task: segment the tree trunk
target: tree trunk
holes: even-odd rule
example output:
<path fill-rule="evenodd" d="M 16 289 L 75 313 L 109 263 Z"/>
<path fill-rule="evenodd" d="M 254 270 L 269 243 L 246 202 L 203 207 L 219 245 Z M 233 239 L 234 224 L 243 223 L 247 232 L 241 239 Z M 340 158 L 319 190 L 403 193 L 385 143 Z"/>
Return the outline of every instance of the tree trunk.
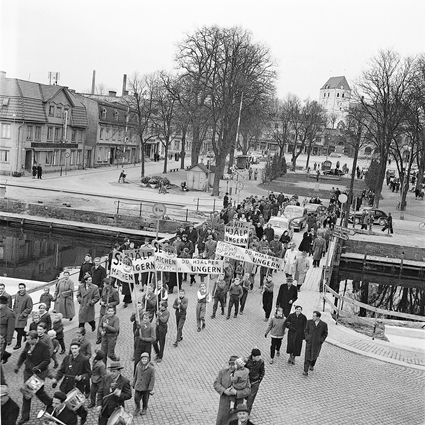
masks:
<path fill-rule="evenodd" d="M 407 202 L 406 200 L 409 188 L 409 182 L 407 176 L 403 178 L 403 181 L 400 181 L 400 220 L 404 220 L 405 211 L 406 211 Z"/>
<path fill-rule="evenodd" d="M 306 168 L 305 166 L 306 170 L 307 170 L 309 166 L 310 157 L 311 153 L 311 149 L 312 141 L 309 141 L 309 143 L 307 151 L 308 152 L 307 155 Z"/>
<path fill-rule="evenodd" d="M 165 157 L 164 160 L 164 164 L 163 173 L 166 174 L 167 172 L 168 158 L 169 142 L 169 138 L 168 135 L 165 141 L 165 148 L 164 153 Z"/>
<path fill-rule="evenodd" d="M 246 133 L 242 134 L 242 136 L 243 141 L 242 144 L 242 154 L 246 156 L 249 150 L 249 146 L 248 135 Z"/>
<path fill-rule="evenodd" d="M 228 168 L 228 172 L 230 175 L 231 171 L 231 167 L 233 166 L 234 162 L 234 157 L 235 149 L 233 145 L 230 148 L 229 159 Z"/>
<path fill-rule="evenodd" d="M 192 139 L 191 160 L 191 166 L 194 166 L 198 164 L 199 160 L 200 148 L 201 150 L 200 141 L 200 130 L 199 125 L 198 123 L 194 123 L 192 127 Z"/>
<path fill-rule="evenodd" d="M 182 130 L 181 149 L 180 169 L 185 169 L 185 152 L 186 140 L 187 126 L 184 126 Z"/>
<path fill-rule="evenodd" d="M 217 156 L 216 154 L 216 166 L 214 180 L 213 187 L 212 196 L 219 196 L 219 188 L 221 176 L 223 175 L 225 164 L 226 157 L 223 155 Z"/>
<path fill-rule="evenodd" d="M 381 196 L 383 184 L 383 182 L 385 178 L 385 172 L 386 167 L 381 164 L 387 164 L 388 157 L 388 153 L 384 153 L 386 154 L 381 154 L 380 158 L 380 162 L 381 166 L 378 175 L 377 182 L 376 180 L 374 189 L 375 191 L 374 202 L 374 206 L 375 208 L 379 208 L 379 204 Z"/>
<path fill-rule="evenodd" d="M 143 136 L 140 136 L 140 140 L 141 158 L 141 177 L 144 177 L 145 173 L 145 149 L 144 151 L 145 144 L 143 138 Z"/>

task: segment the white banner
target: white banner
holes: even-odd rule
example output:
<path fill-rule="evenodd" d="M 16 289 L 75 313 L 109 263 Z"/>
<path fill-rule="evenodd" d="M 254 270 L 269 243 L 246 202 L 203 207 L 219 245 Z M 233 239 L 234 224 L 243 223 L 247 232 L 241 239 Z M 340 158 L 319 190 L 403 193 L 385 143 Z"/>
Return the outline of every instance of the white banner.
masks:
<path fill-rule="evenodd" d="M 225 226 L 224 241 L 236 245 L 242 245 L 247 246 L 248 243 L 249 233 L 251 227 L 250 223 L 234 221 L 230 224 Z"/>
<path fill-rule="evenodd" d="M 195 259 L 177 258 L 178 272 L 193 274 L 219 274 L 223 273 L 223 260 L 199 259 Z"/>
<path fill-rule="evenodd" d="M 264 266 L 275 270 L 279 270 L 283 269 L 283 259 L 271 256 L 251 250 L 251 249 L 244 248 L 220 241 L 217 243 L 216 254 L 219 255 L 241 261 L 252 263 L 256 265 Z"/>

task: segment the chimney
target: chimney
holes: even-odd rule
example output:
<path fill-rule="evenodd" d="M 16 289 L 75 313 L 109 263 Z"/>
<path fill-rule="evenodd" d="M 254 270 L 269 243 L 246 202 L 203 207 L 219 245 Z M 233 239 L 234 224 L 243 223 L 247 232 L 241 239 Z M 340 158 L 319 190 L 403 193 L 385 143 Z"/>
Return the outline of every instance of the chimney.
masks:
<path fill-rule="evenodd" d="M 6 71 L 0 71 L 0 79 L 5 79 L 6 77 Z"/>
<path fill-rule="evenodd" d="M 126 96 L 128 93 L 126 89 L 127 77 L 126 73 L 125 75 L 124 73 L 123 78 L 122 95 L 122 96 Z"/>
<path fill-rule="evenodd" d="M 116 91 L 109 91 L 109 97 L 116 97 Z"/>
<path fill-rule="evenodd" d="M 93 70 L 92 83 L 91 94 L 95 94 L 95 86 L 96 72 L 97 71 Z"/>

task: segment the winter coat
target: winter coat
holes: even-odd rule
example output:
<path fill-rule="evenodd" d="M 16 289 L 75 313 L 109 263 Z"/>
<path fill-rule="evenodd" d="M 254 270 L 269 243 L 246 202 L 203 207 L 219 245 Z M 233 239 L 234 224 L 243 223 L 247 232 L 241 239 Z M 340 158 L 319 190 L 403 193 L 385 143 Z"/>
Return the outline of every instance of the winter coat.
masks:
<path fill-rule="evenodd" d="M 24 349 L 20 355 L 17 365 L 19 369 L 25 361 L 24 378 L 25 382 L 29 377 L 33 375 L 33 368 L 37 368 L 39 371 L 36 372 L 36 375 L 40 377 L 41 379 L 45 379 L 48 373 L 48 367 L 51 361 L 49 349 L 47 345 L 40 341 L 38 341 L 30 352 L 31 345 L 27 342 Z"/>
<path fill-rule="evenodd" d="M 101 381 L 102 377 L 106 375 L 106 368 L 105 364 L 103 360 L 94 360 L 93 362 L 92 371 L 91 382 L 94 383 L 98 383 Z"/>
<path fill-rule="evenodd" d="M 313 259 L 316 260 L 320 260 L 322 257 L 325 250 L 326 243 L 324 239 L 320 237 L 318 237 L 314 240 L 313 245 Z"/>
<path fill-rule="evenodd" d="M 97 395 L 97 405 L 102 407 L 100 416 L 105 418 L 109 418 L 117 407 L 124 406 L 124 402 L 132 397 L 132 393 L 130 383 L 128 379 L 121 375 L 117 378 L 116 385 L 111 388 L 113 380 L 111 375 L 106 375 L 101 379 Z M 120 389 L 121 391 L 120 395 L 109 395 L 116 389 Z"/>
<path fill-rule="evenodd" d="M 297 285 L 301 285 L 304 283 L 306 275 L 310 266 L 310 261 L 306 258 L 301 257 L 296 259 L 295 266 L 295 270 L 294 279 L 297 280 Z"/>
<path fill-rule="evenodd" d="M 88 262 L 83 262 L 83 263 L 80 268 L 79 276 L 78 280 L 80 281 L 78 282 L 83 282 L 85 277 L 86 273 L 91 273 L 91 270 L 93 266 L 94 268 L 94 263 Z"/>
<path fill-rule="evenodd" d="M 312 361 L 317 359 L 319 355 L 322 345 L 328 335 L 328 327 L 326 323 L 320 320 L 316 326 L 315 322 L 312 320 L 308 320 L 304 331 L 306 343 L 306 349 L 305 356 L 306 360 Z"/>
<path fill-rule="evenodd" d="M 87 286 L 87 290 L 85 284 L 80 284 L 77 293 L 77 300 L 80 304 L 79 319 L 79 323 L 84 323 L 94 321 L 95 317 L 95 308 L 94 306 L 100 299 L 99 291 L 97 286 L 92 284 Z"/>
<path fill-rule="evenodd" d="M 291 275 L 295 273 L 295 264 L 296 256 L 300 253 L 296 250 L 292 250 L 290 249 L 286 251 L 284 258 L 284 264 L 285 262 L 284 271 L 287 274 L 291 274 Z"/>
<path fill-rule="evenodd" d="M 16 319 L 14 313 L 9 307 L 5 306 L 0 310 L 0 334 L 5 340 L 7 344 L 12 342 L 13 335 L 15 328 L 15 323 Z"/>
<path fill-rule="evenodd" d="M 304 332 L 307 321 L 306 316 L 301 313 L 297 316 L 297 313 L 293 313 L 288 316 L 285 322 L 285 327 L 288 328 L 287 345 L 287 353 L 296 356 L 300 356 L 304 337 Z"/>
<path fill-rule="evenodd" d="M 74 285 L 71 280 L 67 279 L 60 279 L 56 285 L 54 297 L 55 303 L 55 311 L 62 314 L 64 319 L 70 319 L 75 316 L 74 295 Z"/>
<path fill-rule="evenodd" d="M 57 373 L 55 379 L 59 382 L 63 377 L 63 380 L 60 386 L 60 390 L 64 392 L 65 394 L 72 390 L 75 386 L 79 389 L 84 393 L 85 383 L 90 379 L 91 373 L 91 367 L 88 358 L 84 356 L 79 353 L 75 358 L 70 354 L 66 356 L 63 360 Z M 75 376 L 82 376 L 83 379 L 79 381 L 75 381 Z"/>
<path fill-rule="evenodd" d="M 276 302 L 276 306 L 282 308 L 284 316 L 288 317 L 294 303 L 298 297 L 298 291 L 295 285 L 289 285 L 284 283 L 280 286 L 279 291 Z M 292 301 L 292 303 L 289 302 Z"/>
<path fill-rule="evenodd" d="M 13 310 L 16 317 L 15 328 L 25 328 L 29 315 L 32 311 L 33 307 L 33 303 L 32 299 L 29 294 L 28 295 L 25 291 L 24 295 L 20 295 L 18 291 L 15 297 L 15 301 Z"/>
<path fill-rule="evenodd" d="M 144 366 L 140 360 L 136 367 L 133 380 L 133 388 L 138 391 L 152 391 L 154 387 L 155 381 L 155 369 L 153 363 L 149 362 Z"/>

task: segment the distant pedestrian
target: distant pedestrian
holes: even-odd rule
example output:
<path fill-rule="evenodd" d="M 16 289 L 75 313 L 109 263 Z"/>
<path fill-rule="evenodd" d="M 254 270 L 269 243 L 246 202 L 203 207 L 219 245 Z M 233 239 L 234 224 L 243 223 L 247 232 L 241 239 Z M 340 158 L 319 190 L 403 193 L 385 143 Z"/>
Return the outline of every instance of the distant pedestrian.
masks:
<path fill-rule="evenodd" d="M 314 240 L 313 245 L 313 268 L 318 267 L 319 267 L 320 263 L 320 261 L 326 249 L 326 243 L 325 239 L 320 236 L 319 236 Z"/>
<path fill-rule="evenodd" d="M 182 331 L 186 320 L 186 316 L 188 305 L 188 300 L 185 296 L 185 292 L 184 289 L 180 289 L 178 298 L 174 301 L 173 306 L 175 310 L 176 317 L 177 333 L 176 341 L 173 345 L 177 347 L 179 342 L 183 339 Z"/>
<path fill-rule="evenodd" d="M 272 278 L 269 274 L 265 280 L 265 282 L 262 288 L 262 299 L 263 309 L 265 313 L 265 321 L 268 321 L 269 319 L 272 308 L 273 300 L 273 293 L 274 283 L 272 282 Z"/>
<path fill-rule="evenodd" d="M 121 183 L 126 183 L 125 177 L 126 179 L 126 174 L 123 168 L 122 170 L 119 177 L 118 183 L 123 182 Z"/>
<path fill-rule="evenodd" d="M 32 178 L 35 179 L 37 175 L 37 166 L 34 164 L 32 167 Z"/>
<path fill-rule="evenodd" d="M 42 175 L 43 171 L 42 166 L 39 164 L 37 167 L 37 177 L 38 179 L 42 179 Z"/>
<path fill-rule="evenodd" d="M 213 297 L 214 301 L 213 306 L 213 310 L 212 314 L 211 319 L 215 318 L 218 306 L 219 302 L 220 303 L 221 311 L 221 315 L 224 315 L 225 296 L 226 296 L 227 289 L 227 285 L 225 280 L 224 279 L 224 273 L 218 276 L 218 278 L 215 283 L 213 289 Z"/>
<path fill-rule="evenodd" d="M 254 180 L 256 181 L 258 177 L 258 171 L 257 167 L 254 171 Z"/>
<path fill-rule="evenodd" d="M 40 297 L 40 303 L 43 303 L 47 312 L 50 310 L 52 301 L 54 300 L 54 298 L 50 293 L 50 286 L 49 288 L 48 286 L 44 288 L 43 292 Z"/>
<path fill-rule="evenodd" d="M 227 319 L 230 319 L 232 308 L 234 305 L 234 318 L 237 318 L 238 313 L 239 309 L 239 302 L 243 295 L 243 290 L 240 284 L 240 280 L 239 278 L 235 278 L 229 289 L 229 301 L 228 308 Z"/>
<path fill-rule="evenodd" d="M 229 203 L 229 195 L 227 191 L 225 195 L 223 198 L 223 208 L 227 208 Z"/>
<path fill-rule="evenodd" d="M 206 307 L 207 302 L 209 302 L 210 295 L 205 284 L 202 281 L 197 292 L 197 302 L 196 313 L 197 327 L 197 331 L 199 332 L 206 327 L 205 321 Z"/>
<path fill-rule="evenodd" d="M 302 344 L 304 339 L 304 332 L 307 322 L 307 318 L 302 312 L 302 307 L 297 305 L 295 308 L 295 312 L 289 315 L 286 319 L 285 323 L 285 327 L 288 328 L 287 345 L 287 354 L 289 354 L 288 363 L 293 365 L 295 362 L 295 357 L 300 356 L 302 348 Z"/>
<path fill-rule="evenodd" d="M 285 332 L 285 317 L 283 316 L 283 312 L 282 308 L 278 307 L 274 317 L 270 319 L 268 326 L 265 333 L 266 338 L 269 332 L 271 333 L 270 361 L 270 365 L 274 363 L 275 353 L 279 358 L 280 354 L 280 350 L 282 342 Z"/>
<path fill-rule="evenodd" d="M 149 353 L 144 352 L 146 353 L 142 353 L 140 361 L 137 365 L 135 371 L 133 381 L 133 387 L 135 390 L 134 397 L 135 405 L 135 409 L 133 413 L 134 418 L 140 413 L 140 415 L 145 415 L 147 412 L 149 397 L 154 388 L 155 382 L 155 369 L 153 363 L 150 362 L 150 357 Z M 142 410 L 140 411 L 140 403 L 142 400 Z"/>
<path fill-rule="evenodd" d="M 313 311 L 313 320 L 308 320 L 305 329 L 305 337 L 306 343 L 305 356 L 303 376 L 308 376 L 309 370 L 313 371 L 318 357 L 320 353 L 322 345 L 328 335 L 328 327 L 326 323 L 320 320 L 322 314 L 318 311 Z"/>
<path fill-rule="evenodd" d="M 70 275 L 69 271 L 64 271 L 62 276 L 57 283 L 55 289 L 54 298 L 55 304 L 54 308 L 57 313 L 61 313 L 65 319 L 69 319 L 71 321 L 75 315 L 74 296 L 74 284 L 70 279 Z"/>
<path fill-rule="evenodd" d="M 387 228 L 389 233 L 393 234 L 393 221 L 391 213 L 389 213 L 385 224 L 383 228 L 382 229 L 383 233 Z"/>
<path fill-rule="evenodd" d="M 167 308 L 168 304 L 166 300 L 161 301 L 159 310 L 157 314 L 156 329 L 156 340 L 153 345 L 154 350 L 156 354 L 156 362 L 159 363 L 162 361 L 165 347 L 166 336 L 168 329 L 168 322 L 170 315 L 170 313 Z"/>
<path fill-rule="evenodd" d="M 93 333 L 96 329 L 95 318 L 95 304 L 100 300 L 100 296 L 99 291 L 96 285 L 92 284 L 92 279 L 90 275 L 84 283 L 80 283 L 77 293 L 77 300 L 80 305 L 79 318 L 79 327 L 84 328 L 86 323 L 90 323 Z"/>

